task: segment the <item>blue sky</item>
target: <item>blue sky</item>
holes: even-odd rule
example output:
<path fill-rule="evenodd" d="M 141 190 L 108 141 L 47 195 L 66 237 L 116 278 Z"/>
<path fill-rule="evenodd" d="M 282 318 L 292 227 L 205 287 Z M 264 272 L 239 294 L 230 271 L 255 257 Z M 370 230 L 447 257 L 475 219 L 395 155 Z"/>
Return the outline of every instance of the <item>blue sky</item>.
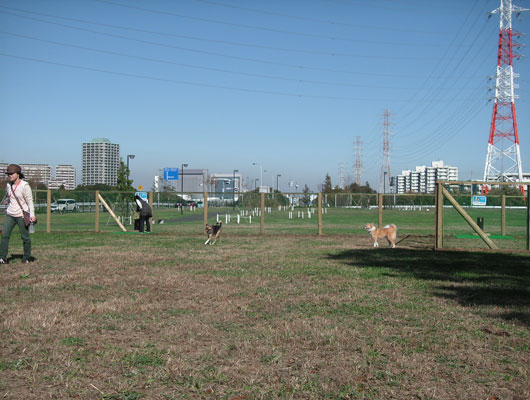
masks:
<path fill-rule="evenodd" d="M 343 163 L 346 182 L 353 182 L 354 142 L 359 135 L 363 143 L 363 179 L 377 189 L 381 172 L 384 110 L 390 110 L 391 174 L 439 159 L 460 168 L 460 179 L 482 179 L 493 106 L 490 76 L 495 74 L 499 21 L 498 14 L 488 19 L 488 12 L 499 6 L 499 0 L 399 0 L 273 0 L 265 2 L 254 0 L 0 0 L 0 161 L 76 165 L 80 179 L 81 143 L 103 136 L 120 145 L 122 156 L 137 155 L 130 163 L 133 182 L 149 188 L 160 167 L 179 167 L 182 163 L 220 173 L 242 172 L 251 185 L 261 172 L 252 162 L 262 164 L 264 185 L 275 181 L 280 173 L 280 189 L 287 192 L 289 180 L 316 191 L 328 173 L 334 185 L 339 184 L 339 165 Z M 517 108 L 523 170 L 530 171 L 530 65 L 528 48 L 519 50 L 525 57 L 515 62 L 515 72 L 520 73 Z M 530 34 L 530 13 L 524 13 L 521 20 L 514 19 L 513 28 L 523 33 Z M 513 3 L 529 8 L 530 1 L 520 0 Z M 528 38 L 521 37 L 520 42 L 529 46 Z"/>

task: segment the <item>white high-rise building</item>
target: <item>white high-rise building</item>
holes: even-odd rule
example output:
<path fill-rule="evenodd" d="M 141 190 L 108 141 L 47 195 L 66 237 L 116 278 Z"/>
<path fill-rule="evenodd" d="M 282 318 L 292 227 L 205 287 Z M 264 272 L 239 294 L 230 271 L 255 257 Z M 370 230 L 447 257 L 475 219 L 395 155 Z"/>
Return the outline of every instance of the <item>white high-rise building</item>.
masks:
<path fill-rule="evenodd" d="M 76 168 L 72 165 L 57 165 L 55 168 L 55 178 L 52 178 L 52 167 L 47 164 L 35 164 L 21 163 L 20 165 L 26 180 L 45 184 L 50 189 L 59 189 L 63 185 L 67 190 L 71 190 L 75 189 L 76 183 Z M 0 163 L 0 170 L 2 173 L 7 169 L 8 163 Z"/>
<path fill-rule="evenodd" d="M 405 170 L 395 178 L 396 186 L 396 193 L 401 194 L 410 192 L 421 193 L 435 193 L 435 183 L 440 180 L 453 181 L 458 181 L 458 168 L 456 167 L 446 165 L 441 161 L 433 161 L 430 166 L 416 166 L 415 171 Z"/>
<path fill-rule="evenodd" d="M 117 175 L 120 165 L 120 155 L 119 144 L 112 144 L 109 139 L 103 138 L 96 138 L 89 142 L 82 144 L 82 185 L 87 185 L 104 184 L 114 186 L 117 184 Z"/>
<path fill-rule="evenodd" d="M 43 183 L 47 185 L 52 176 L 52 167 L 47 164 L 20 164 L 21 169 L 27 180 L 35 180 L 39 182 L 39 183 Z"/>
<path fill-rule="evenodd" d="M 76 168 L 72 165 L 57 165 L 55 168 L 55 180 L 51 181 L 48 187 L 51 189 L 57 189 L 61 187 L 61 184 L 67 190 L 71 190 L 75 189 L 76 185 Z"/>
<path fill-rule="evenodd" d="M 39 164 L 19 163 L 15 163 L 21 166 L 23 175 L 25 176 L 25 180 L 30 181 L 28 180 L 36 181 L 43 184 L 48 185 L 48 183 L 52 177 L 52 167 L 47 164 Z M 9 163 L 0 163 L 0 170 L 3 174 L 6 170 Z"/>

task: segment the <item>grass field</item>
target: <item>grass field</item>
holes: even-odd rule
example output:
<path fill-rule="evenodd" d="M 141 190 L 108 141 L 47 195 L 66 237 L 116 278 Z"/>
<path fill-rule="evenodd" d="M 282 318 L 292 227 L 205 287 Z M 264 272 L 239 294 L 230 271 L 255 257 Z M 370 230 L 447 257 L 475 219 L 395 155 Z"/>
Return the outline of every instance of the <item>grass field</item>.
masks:
<path fill-rule="evenodd" d="M 37 232 L 33 237 L 35 263 L 20 264 L 21 244 L 16 232 L 11 241 L 12 262 L 0 268 L 0 398 L 14 399 L 356 399 L 530 399 L 530 255 L 432 250 L 432 237 L 413 234 L 396 249 L 372 249 L 368 236 L 354 234 L 362 229 L 356 225 L 351 233 L 320 236 L 299 233 L 259 236 L 228 227 L 217 246 L 203 246 L 205 238 L 195 223 L 181 223 L 178 231 L 159 224 L 154 234 L 112 233 Z M 403 219 L 404 231 L 413 232 Z"/>
<path fill-rule="evenodd" d="M 506 209 L 506 237 L 497 238 L 501 233 L 501 213 L 499 209 L 474 209 L 467 210 L 474 221 L 478 217 L 484 217 L 486 233 L 493 235 L 493 240 L 499 248 L 521 250 L 526 249 L 526 209 Z M 323 216 L 323 233 L 327 235 L 347 235 L 364 233 L 363 226 L 369 222 L 378 223 L 378 209 L 359 209 L 329 208 Z M 424 235 L 434 247 L 434 208 L 421 211 L 408 211 L 389 209 L 383 210 L 383 224 L 392 223 L 398 225 L 398 241 L 409 235 Z M 265 233 L 275 235 L 317 234 L 318 220 L 315 213 L 308 219 L 307 208 L 297 209 L 293 213 L 293 219 L 289 219 L 289 212 L 275 210 L 265 215 Z M 153 231 L 181 234 L 201 234 L 203 229 L 203 209 L 197 209 L 191 213 L 188 209 L 182 215 L 178 209 L 154 209 L 155 220 L 163 219 L 166 223 L 154 226 Z M 484 249 L 488 246 L 477 237 L 471 236 L 474 232 L 459 214 L 452 208 L 445 208 L 444 213 L 444 247 L 453 248 L 473 248 Z M 240 224 L 235 223 L 239 209 L 210 207 L 209 212 L 209 222 L 214 222 L 218 214 L 223 222 L 226 214 L 230 214 L 232 223 L 224 225 L 224 231 L 237 235 L 260 235 L 260 216 L 242 218 Z M 65 231 L 86 232 L 95 231 L 95 213 L 53 213 L 50 228 L 55 232 Z M 108 213 L 100 213 L 100 230 L 106 232 L 118 231 L 118 227 Z M 46 214 L 40 214 L 37 231 L 46 231 Z M 304 218 L 297 217 L 300 212 L 304 212 Z M 132 230 L 132 225 L 126 225 L 127 229 Z M 0 225 L 4 217 L 0 216 Z"/>

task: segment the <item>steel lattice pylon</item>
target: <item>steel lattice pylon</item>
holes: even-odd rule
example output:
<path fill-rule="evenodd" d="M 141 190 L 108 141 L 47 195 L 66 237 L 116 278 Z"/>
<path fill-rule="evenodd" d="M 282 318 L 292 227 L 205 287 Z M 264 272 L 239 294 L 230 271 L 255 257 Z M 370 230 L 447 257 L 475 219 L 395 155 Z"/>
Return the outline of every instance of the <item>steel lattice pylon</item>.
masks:
<path fill-rule="evenodd" d="M 363 143 L 360 136 L 357 135 L 354 148 L 355 159 L 354 168 L 353 166 L 354 174 L 354 182 L 361 187 L 362 183 L 363 168 L 362 157 L 362 145 Z"/>
<path fill-rule="evenodd" d="M 383 155 L 381 172 L 379 190 L 380 193 L 386 193 L 386 179 L 390 180 L 391 176 L 390 157 L 390 138 L 389 140 L 390 113 L 388 109 L 384 113 L 384 121 L 383 144 Z M 386 176 L 388 173 L 388 177 Z"/>
<path fill-rule="evenodd" d="M 512 39 L 521 35 L 512 30 L 512 13 L 518 14 L 528 10 L 512 5 L 512 0 L 501 0 L 501 6 L 490 14 L 500 13 L 500 26 L 494 106 L 488 144 L 488 149 L 484 172 L 484 181 L 522 181 L 523 177 L 515 104 L 516 99 L 515 90 L 517 86 L 513 80 L 519 76 L 513 72 L 513 59 L 520 57 L 513 50 L 521 46 Z"/>
<path fill-rule="evenodd" d="M 346 188 L 345 187 L 345 180 L 344 167 L 344 163 L 342 160 L 339 164 L 339 187 L 342 189 Z"/>

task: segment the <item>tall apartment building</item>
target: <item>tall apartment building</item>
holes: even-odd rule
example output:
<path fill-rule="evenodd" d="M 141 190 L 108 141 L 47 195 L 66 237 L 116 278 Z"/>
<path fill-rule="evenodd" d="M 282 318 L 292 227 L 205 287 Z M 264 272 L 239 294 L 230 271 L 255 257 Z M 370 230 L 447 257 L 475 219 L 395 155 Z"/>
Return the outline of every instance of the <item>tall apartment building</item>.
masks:
<path fill-rule="evenodd" d="M 48 184 L 52 177 L 52 167 L 47 164 L 19 164 L 22 170 L 26 180 L 34 180 L 40 183 Z"/>
<path fill-rule="evenodd" d="M 52 167 L 47 164 L 36 164 L 20 163 L 21 168 L 26 180 L 45 184 L 50 189 L 58 189 L 63 185 L 67 190 L 71 190 L 75 189 L 76 183 L 76 168 L 72 165 L 59 165 L 55 167 L 55 178 L 52 177 Z M 0 171 L 5 171 L 9 163 L 0 163 Z"/>
<path fill-rule="evenodd" d="M 21 168 L 26 180 L 29 181 L 29 180 L 36 181 L 40 183 L 48 184 L 52 177 L 52 167 L 47 164 L 37 164 L 21 163 L 17 163 Z M 0 171 L 5 172 L 9 163 L 0 163 Z"/>
<path fill-rule="evenodd" d="M 75 189 L 76 185 L 76 170 L 74 166 L 70 165 L 57 165 L 55 168 L 55 179 L 50 181 L 48 187 L 50 189 L 59 189 L 62 185 L 67 190 L 71 190 Z"/>
<path fill-rule="evenodd" d="M 87 185 L 104 184 L 114 186 L 117 184 L 117 175 L 120 165 L 120 155 L 119 144 L 114 144 L 105 138 L 96 138 L 89 142 L 82 144 L 82 185 Z"/>
<path fill-rule="evenodd" d="M 399 175 L 395 178 L 396 186 L 396 193 L 406 193 L 411 192 L 424 193 L 426 186 L 426 166 L 417 166 L 414 171 L 410 170 L 404 170 L 401 175 Z"/>
<path fill-rule="evenodd" d="M 396 193 L 400 194 L 409 192 L 424 193 L 435 193 L 435 184 L 437 180 L 458 181 L 458 168 L 456 167 L 445 165 L 442 160 L 439 161 L 433 161 L 430 166 L 416 166 L 415 170 L 405 170 L 395 178 L 396 186 Z"/>

